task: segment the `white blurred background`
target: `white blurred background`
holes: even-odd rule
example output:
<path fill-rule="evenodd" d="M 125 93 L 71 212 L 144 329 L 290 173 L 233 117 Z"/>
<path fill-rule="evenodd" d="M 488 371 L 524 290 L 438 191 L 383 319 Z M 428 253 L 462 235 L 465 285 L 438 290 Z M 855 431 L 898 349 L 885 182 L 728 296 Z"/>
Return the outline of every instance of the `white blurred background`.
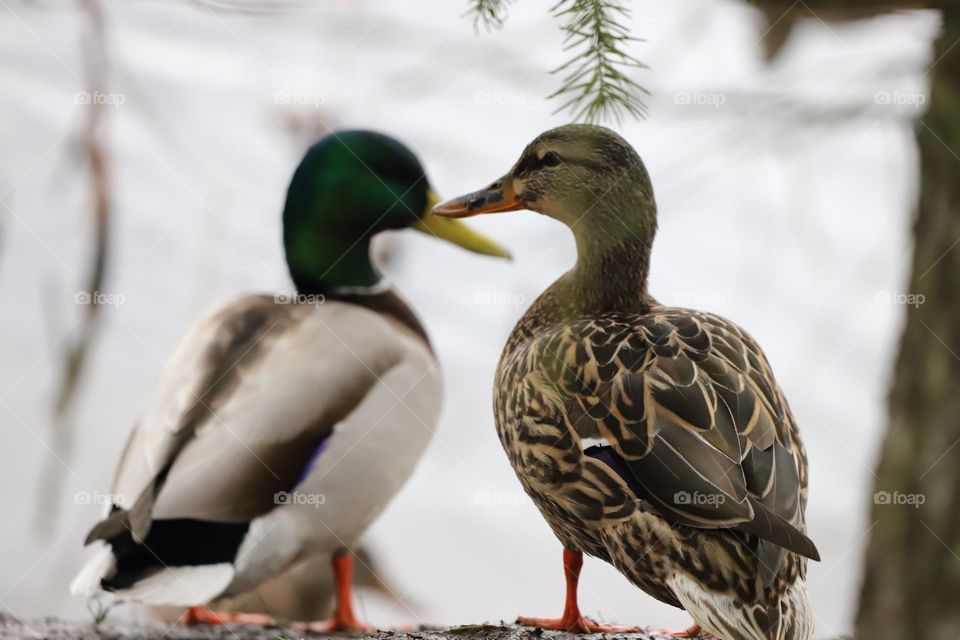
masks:
<path fill-rule="evenodd" d="M 106 492 L 127 431 L 162 361 L 186 326 L 207 306 L 238 292 L 289 290 L 278 221 L 286 185 L 303 149 L 328 127 L 374 128 L 395 135 L 417 151 L 441 196 L 473 190 L 505 172 L 534 135 L 567 120 L 545 99 L 559 80 L 545 72 L 564 60 L 560 34 L 547 12 L 553 1 L 519 1 L 502 32 L 475 34 L 462 2 L 317 2 L 309 8 L 250 15 L 214 11 L 194 3 L 104 2 L 112 106 L 104 114 L 113 201 L 110 255 L 105 290 L 118 304 L 106 306 L 77 397 L 72 451 L 52 451 L 51 418 L 66 347 L 84 310 L 73 298 L 84 286 L 92 241 L 89 180 L 79 148 L 86 108 L 76 96 L 86 90 L 81 59 L 83 21 L 74 4 L 0 1 L 0 415 L 0 609 L 25 617 L 53 614 L 85 619 L 84 602 L 67 595 L 67 582 L 86 556 L 81 541 L 104 508 L 76 497 Z M 936 18 L 930 13 L 904 13 L 848 25 L 826 24 L 795 4 L 803 19 L 773 64 L 764 62 L 762 16 L 741 1 L 634 2 L 632 53 L 652 67 L 634 76 L 651 91 L 649 119 L 617 127 L 641 152 L 653 179 L 661 217 L 650 286 L 660 301 L 719 312 L 746 327 L 763 345 L 803 430 L 810 457 L 809 529 L 824 559 L 811 565 L 809 585 L 821 637 L 850 631 L 886 392 L 904 307 L 895 303 L 905 280 L 917 173 L 911 119 L 921 112 Z M 359 612 L 375 624 L 466 623 L 559 614 L 563 590 L 559 545 L 520 488 L 495 436 L 490 400 L 493 371 L 506 335 L 529 303 L 574 261 L 574 246 L 565 227 L 534 214 L 521 213 L 472 221 L 515 251 L 512 264 L 472 256 L 417 234 L 399 233 L 382 243 L 387 276 L 421 314 L 439 353 L 448 389 L 442 423 L 417 473 L 366 537 L 383 576 L 414 610 L 382 596 L 360 595 Z M 626 624 L 687 626 L 686 614 L 653 601 L 600 561 L 587 560 L 580 592 L 585 614 Z M 65 480 L 60 496 L 41 491 L 40 477 L 49 461 Z"/>

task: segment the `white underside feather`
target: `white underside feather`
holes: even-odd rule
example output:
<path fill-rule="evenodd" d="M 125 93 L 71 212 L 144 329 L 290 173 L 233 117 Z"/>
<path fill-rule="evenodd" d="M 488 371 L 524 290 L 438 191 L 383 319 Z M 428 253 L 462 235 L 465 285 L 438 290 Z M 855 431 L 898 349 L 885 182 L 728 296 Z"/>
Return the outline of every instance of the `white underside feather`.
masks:
<path fill-rule="evenodd" d="M 358 406 L 337 424 L 321 455 L 296 491 L 322 497 L 304 504 L 283 504 L 255 519 L 233 563 L 167 568 L 116 594 L 143 603 L 188 606 L 251 589 L 309 555 L 328 553 L 341 546 L 352 546 L 410 475 L 435 429 L 442 396 L 442 379 L 428 345 L 394 320 L 351 304 L 329 301 L 322 306 L 299 309 L 303 316 L 282 335 L 265 342 L 264 351 L 216 409 L 216 419 L 206 421 L 176 459 L 153 508 L 153 517 L 236 521 L 243 518 L 229 512 L 239 502 L 228 495 L 244 463 L 257 470 L 270 448 L 297 441 L 332 404 L 358 388 L 366 390 Z M 123 497 L 120 506 L 129 507 L 165 461 L 164 455 L 176 444 L 176 425 L 192 404 L 207 346 L 217 339 L 220 325 L 209 316 L 194 327 L 167 361 L 121 462 L 113 492 Z M 75 594 L 97 592 L 102 578 L 112 576 L 117 561 L 106 547 L 79 572 L 71 587 Z"/>
<path fill-rule="evenodd" d="M 211 565 L 174 567 L 167 568 L 139 581 L 128 589 L 116 590 L 115 595 L 124 600 L 130 600 L 150 605 L 192 606 L 208 603 L 221 595 L 233 579 L 234 569 L 229 562 Z"/>
<path fill-rule="evenodd" d="M 682 573 L 676 573 L 671 581 L 671 587 L 684 608 L 703 629 L 723 639 L 734 638 L 741 640 L 808 640 L 813 636 L 814 624 L 804 581 L 799 578 L 782 598 L 780 604 L 781 618 L 775 628 L 763 629 L 732 596 L 712 592 Z M 733 629 L 737 635 L 731 635 Z"/>
<path fill-rule="evenodd" d="M 103 545 L 96 553 L 83 567 L 70 584 L 70 594 L 80 596 L 88 596 L 100 591 L 102 579 L 111 576 L 115 570 L 116 562 L 110 547 Z"/>

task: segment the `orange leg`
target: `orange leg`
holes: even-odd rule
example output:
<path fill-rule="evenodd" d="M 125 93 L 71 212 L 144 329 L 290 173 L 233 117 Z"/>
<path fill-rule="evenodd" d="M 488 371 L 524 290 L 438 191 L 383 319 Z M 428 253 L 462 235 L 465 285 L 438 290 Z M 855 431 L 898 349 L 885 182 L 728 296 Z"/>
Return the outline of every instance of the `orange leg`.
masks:
<path fill-rule="evenodd" d="M 693 638 L 714 638 L 714 636 L 703 630 L 699 624 L 695 623 L 685 630 L 678 630 L 662 629 L 657 631 L 658 634 L 677 638 L 682 638 L 686 639 Z"/>
<path fill-rule="evenodd" d="M 579 577 L 583 562 L 582 552 L 565 549 L 563 553 L 563 561 L 566 584 L 566 596 L 563 614 L 559 619 L 549 618 L 541 618 L 519 617 L 516 622 L 522 625 L 539 627 L 544 629 L 584 633 L 621 632 L 637 632 L 643 630 L 635 627 L 600 624 L 581 615 L 578 605 L 577 593 Z"/>
<path fill-rule="evenodd" d="M 332 558 L 332 563 L 336 585 L 336 599 L 335 608 L 332 618 L 328 620 L 303 623 L 294 626 L 298 629 L 320 633 L 325 633 L 337 631 L 373 631 L 373 628 L 363 623 L 356 618 L 352 608 L 352 590 L 353 556 L 347 551 L 337 551 Z"/>
<path fill-rule="evenodd" d="M 273 623 L 273 619 L 268 615 L 240 613 L 221 613 L 215 612 L 205 606 L 194 606 L 188 608 L 181 617 L 179 622 L 184 625 L 205 624 L 213 625 L 236 624 L 268 625 Z"/>

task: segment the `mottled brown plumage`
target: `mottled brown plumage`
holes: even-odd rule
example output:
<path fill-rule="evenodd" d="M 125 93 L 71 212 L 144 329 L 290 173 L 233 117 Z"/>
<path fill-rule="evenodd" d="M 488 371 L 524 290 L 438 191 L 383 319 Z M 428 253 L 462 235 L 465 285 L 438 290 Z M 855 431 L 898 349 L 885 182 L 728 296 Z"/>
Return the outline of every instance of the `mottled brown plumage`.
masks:
<path fill-rule="evenodd" d="M 599 127 L 569 126 L 547 132 L 529 145 L 511 172 L 486 190 L 502 188 L 514 197 L 514 208 L 530 208 L 565 222 L 573 230 L 578 246 L 578 264 L 544 292 L 518 322 L 506 345 L 497 371 L 494 399 L 498 435 L 521 482 L 563 545 L 609 561 L 638 587 L 663 602 L 687 609 L 701 627 L 724 638 L 806 640 L 813 630 L 803 582 L 806 558 L 819 558 L 804 530 L 808 461 L 793 417 L 760 346 L 738 325 L 711 313 L 659 305 L 647 292 L 649 253 L 656 226 L 656 210 L 648 175 L 635 151 L 614 132 Z M 458 200 L 437 209 L 456 216 Z"/>

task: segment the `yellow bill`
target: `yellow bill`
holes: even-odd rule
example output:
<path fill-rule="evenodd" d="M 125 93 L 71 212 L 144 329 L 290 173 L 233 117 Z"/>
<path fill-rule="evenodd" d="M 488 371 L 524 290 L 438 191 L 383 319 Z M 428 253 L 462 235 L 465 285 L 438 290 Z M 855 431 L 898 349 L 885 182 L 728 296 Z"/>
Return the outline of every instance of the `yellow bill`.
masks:
<path fill-rule="evenodd" d="M 457 220 L 439 216 L 433 213 L 434 208 L 441 200 L 432 189 L 429 193 L 426 210 L 421 221 L 414 224 L 411 228 L 447 241 L 467 250 L 481 254 L 509 259 L 513 258 L 508 250 L 498 243 Z"/>

